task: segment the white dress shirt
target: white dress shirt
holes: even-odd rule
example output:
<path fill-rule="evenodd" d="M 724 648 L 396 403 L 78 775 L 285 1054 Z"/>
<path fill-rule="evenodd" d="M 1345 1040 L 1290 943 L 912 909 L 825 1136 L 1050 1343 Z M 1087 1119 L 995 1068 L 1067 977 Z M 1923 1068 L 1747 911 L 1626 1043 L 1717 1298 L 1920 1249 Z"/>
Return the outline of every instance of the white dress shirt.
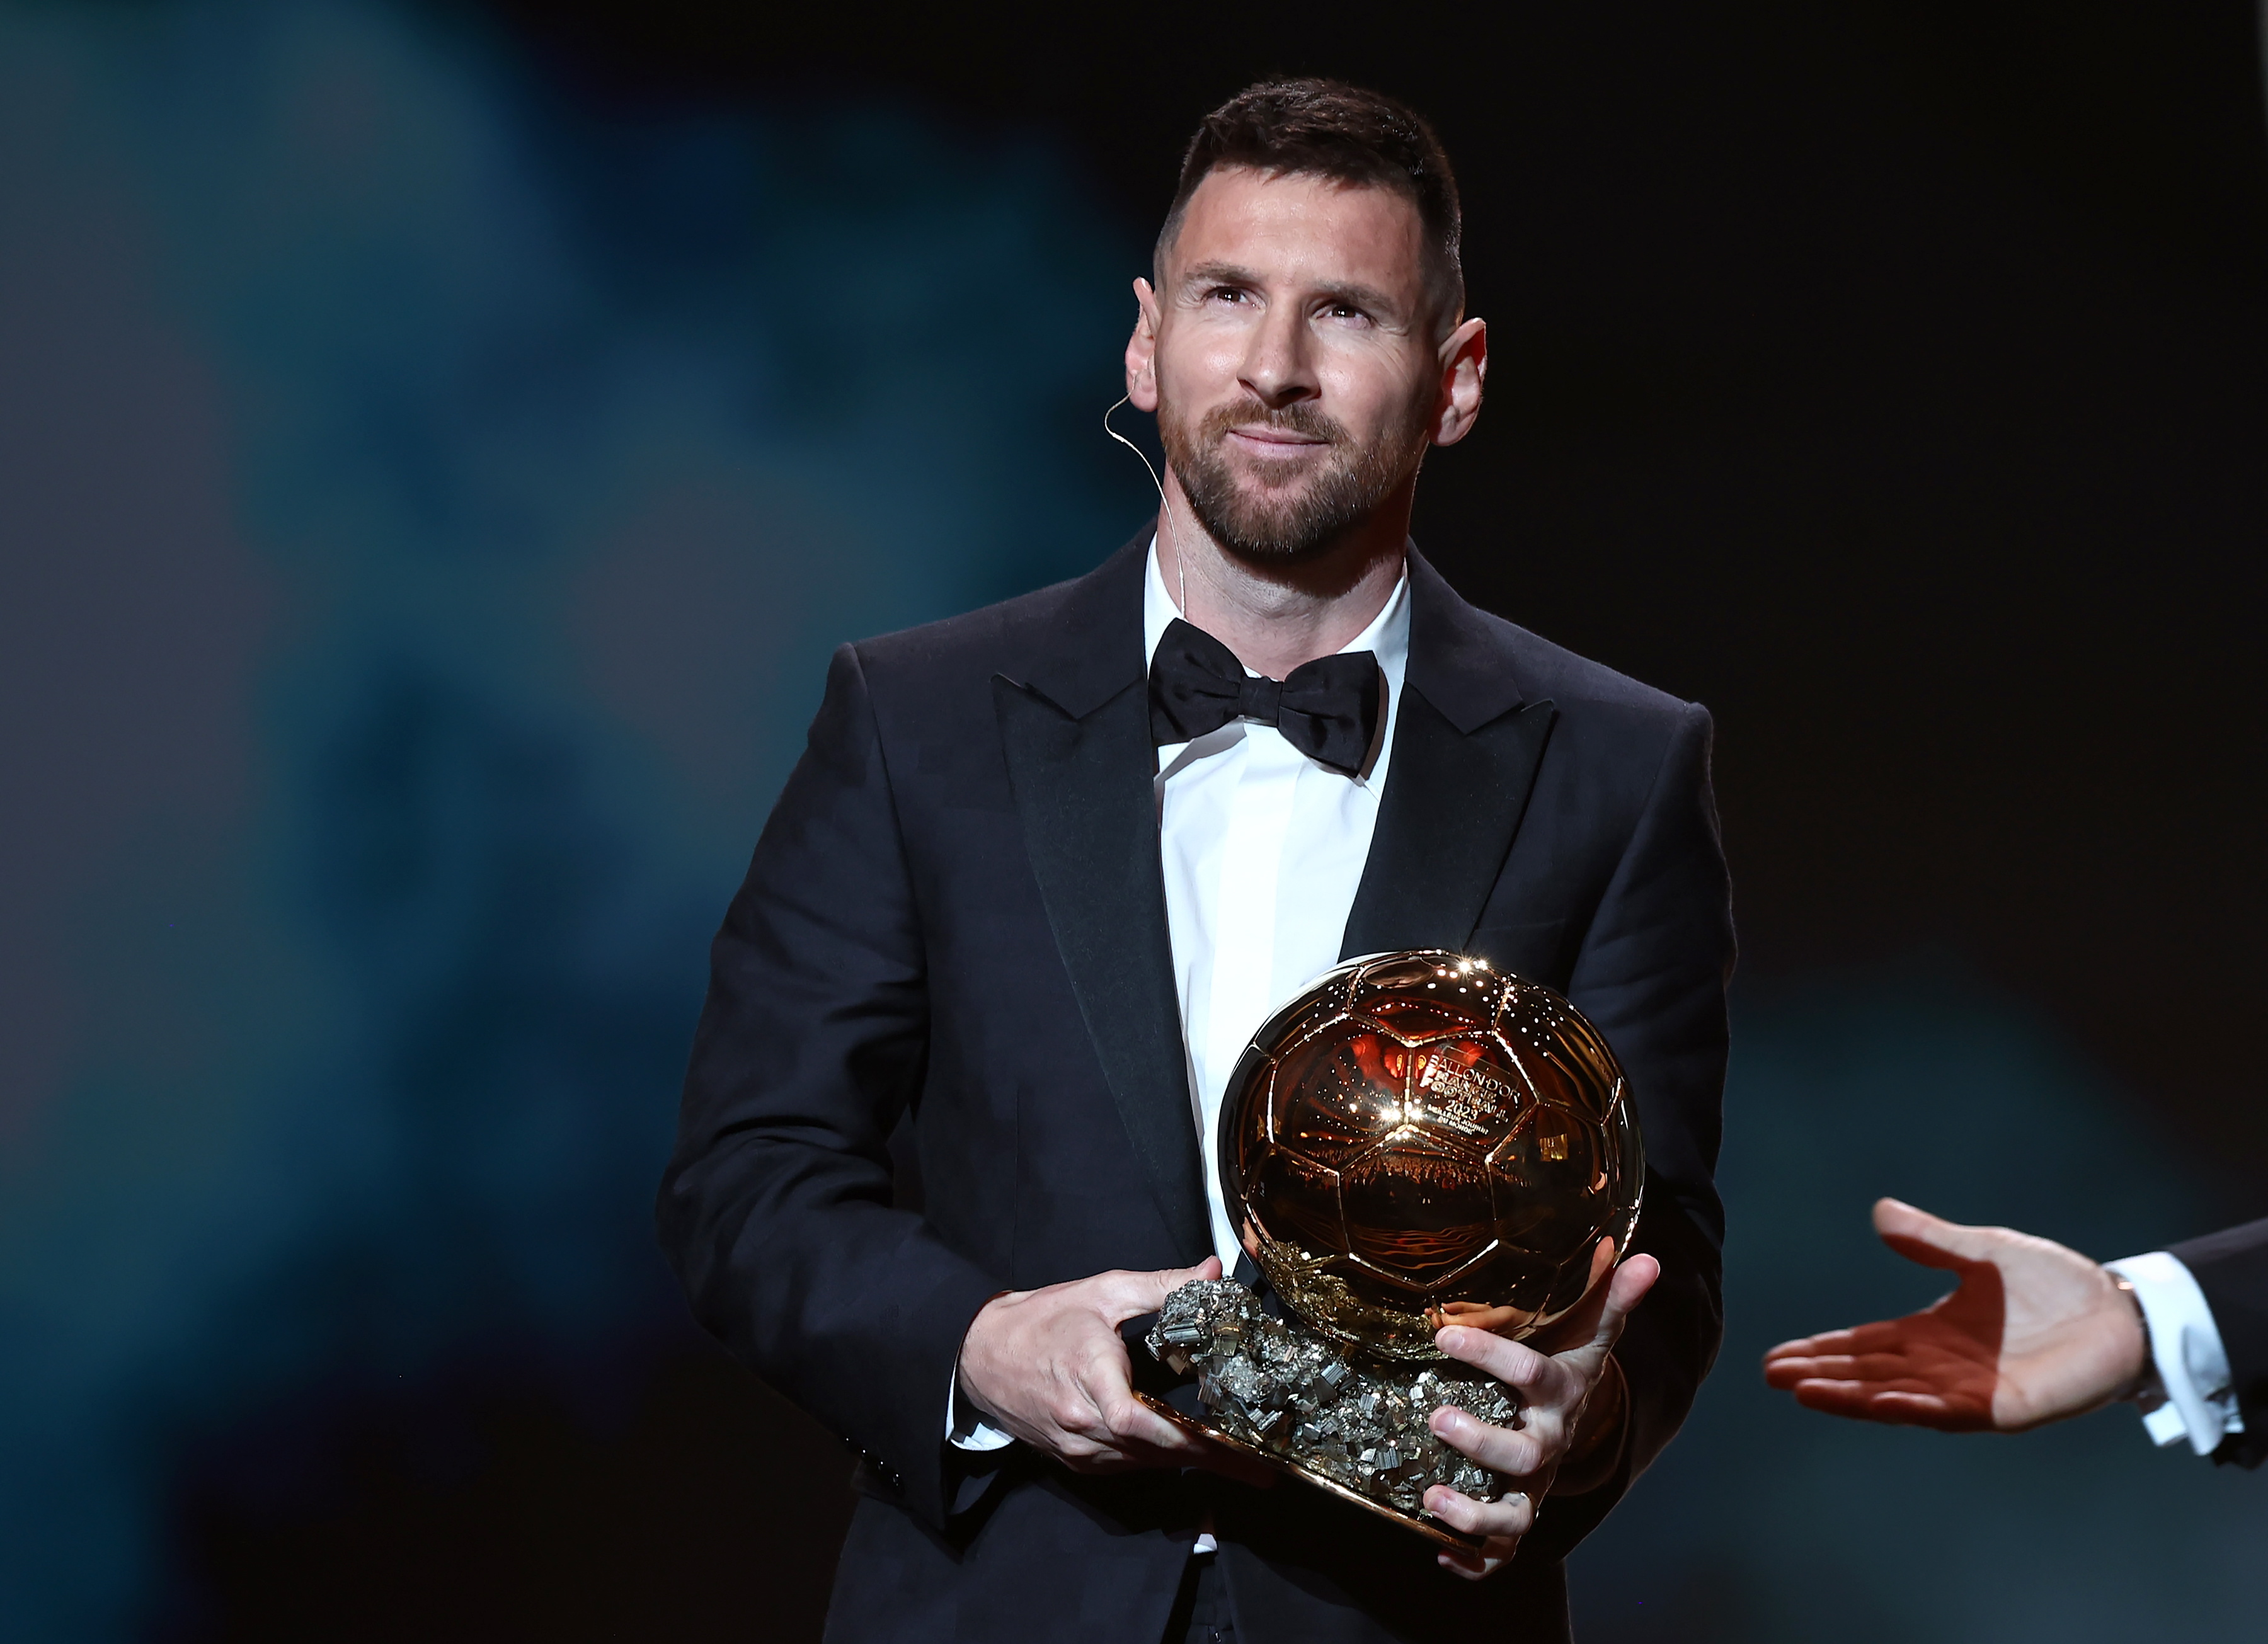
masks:
<path fill-rule="evenodd" d="M 1294 749 L 1273 726 L 1241 719 L 1193 741 L 1160 747 L 1155 785 L 1168 927 L 1188 1061 L 1192 1123 L 1200 1139 L 1214 1246 L 1226 1273 L 1233 1270 L 1241 1250 L 1220 1193 L 1216 1158 L 1217 1121 L 1226 1083 L 1247 1044 L 1278 1007 L 1336 962 L 1373 834 L 1409 650 L 1410 613 L 1406 569 L 1379 614 L 1342 652 L 1372 651 L 1383 675 L 1379 731 L 1369 766 L 1350 778 Z M 1144 604 L 1145 655 L 1151 657 L 1179 609 L 1162 576 L 1153 539 L 1147 563 Z M 961 1448 L 990 1450 L 1010 1438 L 973 1420 L 965 1430 L 950 1404 L 947 1435 Z"/>
<path fill-rule="evenodd" d="M 1193 1121 L 1200 1138 L 1214 1244 L 1226 1273 L 1233 1270 L 1241 1250 L 1220 1193 L 1216 1154 L 1219 1114 L 1229 1077 L 1251 1038 L 1281 1004 L 1336 963 L 1370 848 L 1392 745 L 1391 732 L 1407 660 L 1410 632 L 1406 571 L 1374 620 L 1341 651 L 1372 651 L 1383 674 L 1380 731 L 1370 766 L 1349 778 L 1296 750 L 1274 726 L 1238 720 L 1192 742 L 1161 746 L 1155 781 L 1167 908 L 1189 1075 Z M 1145 585 L 1145 653 L 1152 656 L 1178 610 L 1162 577 L 1153 542 Z"/>
<path fill-rule="evenodd" d="M 2225 1348 L 2206 1299 L 2188 1269 L 2170 1252 L 2156 1251 L 2106 1264 L 2107 1269 L 2131 1283 L 2145 1318 L 2155 1382 L 2141 1397 L 2145 1428 L 2161 1448 L 2186 1439 L 2196 1455 L 2209 1456 L 2227 1435 L 2244 1431 Z"/>

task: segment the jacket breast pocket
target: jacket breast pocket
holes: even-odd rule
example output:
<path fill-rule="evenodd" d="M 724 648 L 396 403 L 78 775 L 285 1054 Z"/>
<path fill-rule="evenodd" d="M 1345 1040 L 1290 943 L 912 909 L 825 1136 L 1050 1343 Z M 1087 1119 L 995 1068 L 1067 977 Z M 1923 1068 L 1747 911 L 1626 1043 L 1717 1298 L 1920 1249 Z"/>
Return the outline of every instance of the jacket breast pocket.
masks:
<path fill-rule="evenodd" d="M 1547 921 L 1490 924 L 1476 928 L 1467 948 L 1470 956 L 1486 958 L 1496 970 L 1508 972 L 1557 991 L 1564 991 L 1567 982 L 1568 959 L 1564 950 L 1567 922 L 1563 918 Z"/>

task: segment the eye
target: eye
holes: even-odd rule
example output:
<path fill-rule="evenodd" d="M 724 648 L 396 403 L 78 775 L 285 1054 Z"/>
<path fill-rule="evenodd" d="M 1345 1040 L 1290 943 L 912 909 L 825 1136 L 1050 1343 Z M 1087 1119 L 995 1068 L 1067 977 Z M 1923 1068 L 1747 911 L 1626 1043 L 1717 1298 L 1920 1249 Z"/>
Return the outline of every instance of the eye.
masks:
<path fill-rule="evenodd" d="M 1350 303 L 1334 302 L 1325 305 L 1322 312 L 1324 317 L 1333 321 L 1344 324 L 1365 325 L 1370 322 L 1370 317 L 1366 311 Z"/>
<path fill-rule="evenodd" d="M 1206 294 L 1206 300 L 1234 304 L 1249 302 L 1249 293 L 1241 288 L 1226 285 L 1213 287 Z"/>

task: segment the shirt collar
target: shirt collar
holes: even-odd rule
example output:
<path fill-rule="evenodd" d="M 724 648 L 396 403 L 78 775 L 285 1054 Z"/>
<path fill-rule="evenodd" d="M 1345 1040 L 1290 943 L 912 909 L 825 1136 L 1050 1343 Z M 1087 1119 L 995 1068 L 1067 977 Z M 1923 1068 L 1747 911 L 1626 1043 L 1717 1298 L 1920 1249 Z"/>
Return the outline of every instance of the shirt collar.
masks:
<path fill-rule="evenodd" d="M 1341 649 L 1341 654 L 1364 650 L 1373 651 L 1386 678 L 1390 696 L 1397 694 L 1404 672 L 1409 647 L 1410 626 L 1409 573 L 1406 559 L 1395 587 L 1382 608 L 1366 628 Z M 1144 603 L 1145 659 L 1152 657 L 1167 628 L 1181 614 L 1162 576 L 1154 535 L 1147 554 Z"/>

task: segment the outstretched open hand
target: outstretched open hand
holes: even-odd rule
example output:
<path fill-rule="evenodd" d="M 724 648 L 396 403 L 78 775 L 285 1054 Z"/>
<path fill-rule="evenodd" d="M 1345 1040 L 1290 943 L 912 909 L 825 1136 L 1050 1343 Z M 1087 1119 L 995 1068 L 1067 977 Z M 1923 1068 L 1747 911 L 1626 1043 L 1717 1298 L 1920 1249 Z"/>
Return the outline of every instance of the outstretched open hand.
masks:
<path fill-rule="evenodd" d="M 2132 1301 L 2096 1262 L 2058 1244 L 2008 1229 L 1959 1226 L 1887 1197 L 1874 1207 L 1874 1223 L 1886 1244 L 1914 1262 L 1959 1274 L 1957 1288 L 1920 1312 L 1780 1344 L 1764 1358 L 1764 1378 L 1808 1407 L 1845 1417 L 1958 1431 L 2020 1431 L 2098 1408 L 2135 1386 L 2147 1364 L 2147 1339 Z"/>

